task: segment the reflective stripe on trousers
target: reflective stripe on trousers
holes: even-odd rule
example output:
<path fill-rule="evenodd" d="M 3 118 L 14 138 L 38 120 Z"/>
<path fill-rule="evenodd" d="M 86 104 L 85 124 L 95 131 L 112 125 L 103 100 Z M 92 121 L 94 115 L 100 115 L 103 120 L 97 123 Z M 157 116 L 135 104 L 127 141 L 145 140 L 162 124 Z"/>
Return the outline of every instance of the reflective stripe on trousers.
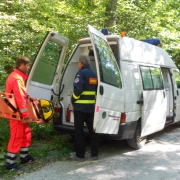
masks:
<path fill-rule="evenodd" d="M 7 152 L 6 158 L 6 162 L 10 164 L 15 164 L 17 160 L 17 154 Z"/>
<path fill-rule="evenodd" d="M 29 148 L 25 147 L 27 148 L 21 148 L 20 151 L 20 158 L 25 158 L 28 154 Z"/>

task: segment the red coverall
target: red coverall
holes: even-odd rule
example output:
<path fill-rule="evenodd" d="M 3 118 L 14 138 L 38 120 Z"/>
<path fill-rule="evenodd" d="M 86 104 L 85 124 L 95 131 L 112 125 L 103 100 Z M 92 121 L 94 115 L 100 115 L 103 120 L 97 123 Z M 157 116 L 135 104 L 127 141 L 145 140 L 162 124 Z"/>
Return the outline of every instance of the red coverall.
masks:
<path fill-rule="evenodd" d="M 26 93 L 25 80 L 29 77 L 18 69 L 15 69 L 9 76 L 6 82 L 6 92 L 8 93 L 12 93 L 14 94 L 17 105 L 24 118 L 28 117 L 28 113 L 26 97 L 27 96 Z M 7 150 L 10 153 L 16 154 L 19 153 L 20 149 L 24 149 L 29 147 L 31 143 L 31 136 L 32 138 L 31 130 L 28 124 L 27 123 L 23 123 L 19 121 L 9 119 L 10 125 L 10 137 Z"/>

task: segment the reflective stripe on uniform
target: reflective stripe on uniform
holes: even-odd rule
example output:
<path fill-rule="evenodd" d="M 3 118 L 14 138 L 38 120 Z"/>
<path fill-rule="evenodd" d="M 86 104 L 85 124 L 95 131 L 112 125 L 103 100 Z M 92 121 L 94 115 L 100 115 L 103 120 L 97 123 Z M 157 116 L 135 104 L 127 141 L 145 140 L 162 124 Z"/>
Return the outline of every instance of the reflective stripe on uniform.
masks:
<path fill-rule="evenodd" d="M 21 153 L 23 151 L 28 151 L 29 150 L 28 146 L 27 148 L 22 148 L 20 149 Z"/>
<path fill-rule="evenodd" d="M 6 158 L 6 162 L 10 164 L 12 164 L 16 163 L 17 159 L 17 154 L 7 152 Z"/>
<path fill-rule="evenodd" d="M 20 151 L 20 158 L 25 158 L 28 154 L 29 148 L 28 147 L 26 148 L 21 148 Z"/>
<path fill-rule="evenodd" d="M 14 160 L 6 159 L 6 162 L 10 164 L 12 164 L 16 163 L 17 159 Z"/>
<path fill-rule="evenodd" d="M 17 154 L 7 152 L 7 157 L 11 157 L 12 158 L 17 156 Z"/>
<path fill-rule="evenodd" d="M 86 104 L 95 104 L 95 100 L 77 100 L 73 103 Z"/>
<path fill-rule="evenodd" d="M 22 109 L 20 109 L 18 110 L 22 113 L 28 111 L 28 109 L 26 108 Z"/>
<path fill-rule="evenodd" d="M 20 154 L 20 158 L 24 158 L 29 155 L 28 154 L 28 153 L 24 154 Z"/>
<path fill-rule="evenodd" d="M 94 91 L 83 91 L 81 95 L 96 95 L 96 92 Z M 80 97 L 81 96 L 76 96 L 73 92 L 73 98 L 75 99 L 79 99 Z"/>
<path fill-rule="evenodd" d="M 96 92 L 94 91 L 83 91 L 81 95 L 96 95 Z"/>
<path fill-rule="evenodd" d="M 80 98 L 79 100 L 80 96 L 76 96 L 74 94 L 73 92 L 73 97 L 75 96 L 76 98 L 73 99 L 75 99 L 77 100 L 73 103 L 82 104 L 95 104 L 95 99 L 91 100 L 83 99 L 85 100 L 81 99 Z M 81 95 L 84 96 L 95 96 L 96 94 L 96 92 L 94 91 L 83 91 Z"/>
<path fill-rule="evenodd" d="M 75 99 L 79 99 L 80 97 L 81 96 L 76 96 L 73 92 L 73 98 Z"/>

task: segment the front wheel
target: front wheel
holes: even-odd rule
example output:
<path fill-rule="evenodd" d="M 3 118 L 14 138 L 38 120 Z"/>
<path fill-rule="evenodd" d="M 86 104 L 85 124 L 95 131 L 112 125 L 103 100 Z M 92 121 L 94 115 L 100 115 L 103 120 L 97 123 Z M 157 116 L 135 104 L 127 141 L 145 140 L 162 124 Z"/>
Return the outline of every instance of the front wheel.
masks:
<path fill-rule="evenodd" d="M 141 124 L 142 123 L 138 122 L 136 130 L 134 134 L 134 137 L 131 139 L 127 139 L 127 142 L 129 146 L 130 147 L 137 150 L 141 148 L 145 145 L 147 138 L 147 136 L 143 137 L 141 137 Z"/>

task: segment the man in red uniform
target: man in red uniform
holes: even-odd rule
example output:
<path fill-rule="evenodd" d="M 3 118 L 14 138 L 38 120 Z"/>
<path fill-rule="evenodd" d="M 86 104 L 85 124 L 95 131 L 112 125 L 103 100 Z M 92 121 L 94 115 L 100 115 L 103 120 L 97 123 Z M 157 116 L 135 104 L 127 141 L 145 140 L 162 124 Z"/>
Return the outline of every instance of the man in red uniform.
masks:
<path fill-rule="evenodd" d="M 10 125 L 10 137 L 7 149 L 6 164 L 6 168 L 10 170 L 18 170 L 18 167 L 16 162 L 17 158 L 17 155 L 20 151 L 20 156 L 21 162 L 22 164 L 26 163 L 30 161 L 35 161 L 33 157 L 28 154 L 28 150 L 30 146 L 31 142 L 31 136 L 32 138 L 31 130 L 28 124 L 20 121 L 13 120 L 9 119 Z M 7 79 L 6 84 L 6 92 L 9 93 L 13 93 L 19 110 L 22 115 L 22 119 L 27 119 L 29 115 L 28 109 L 27 108 L 26 91 L 25 82 L 28 77 L 28 75 L 26 74 L 29 69 L 30 59 L 24 56 L 21 56 L 16 59 L 16 67 L 12 73 L 11 73 Z"/>

